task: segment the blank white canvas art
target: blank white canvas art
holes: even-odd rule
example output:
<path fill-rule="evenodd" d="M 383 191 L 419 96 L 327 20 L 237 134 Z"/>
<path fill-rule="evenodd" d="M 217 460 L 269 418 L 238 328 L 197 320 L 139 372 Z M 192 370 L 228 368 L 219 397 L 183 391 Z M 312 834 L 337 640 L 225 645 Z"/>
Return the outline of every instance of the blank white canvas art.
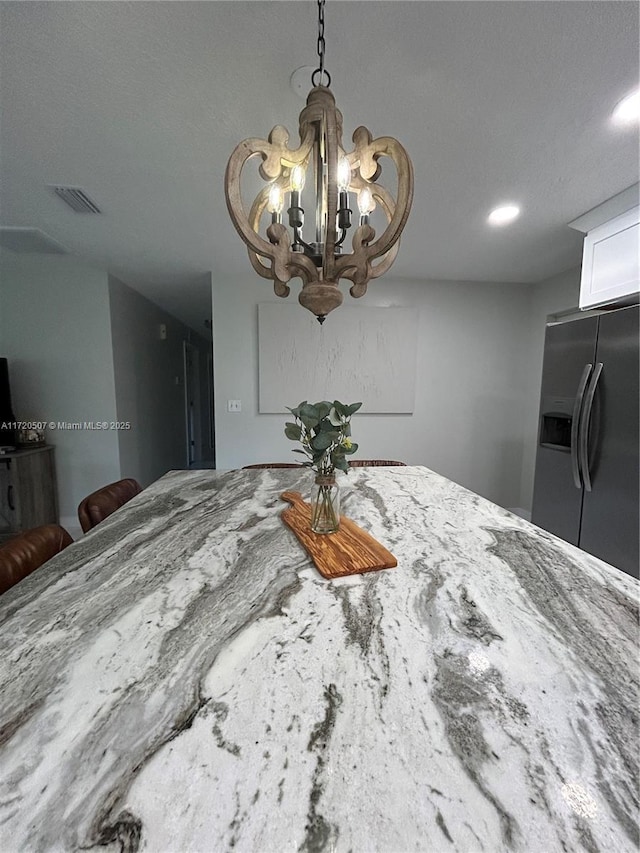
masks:
<path fill-rule="evenodd" d="M 363 402 L 362 413 L 412 413 L 414 408 L 418 317 L 416 310 L 399 307 L 371 308 L 339 308 L 328 315 L 322 326 L 310 312 L 298 306 L 263 303 L 258 305 L 259 354 L 259 413 L 284 413 L 304 400 L 311 402 L 337 399 L 344 403 Z"/>

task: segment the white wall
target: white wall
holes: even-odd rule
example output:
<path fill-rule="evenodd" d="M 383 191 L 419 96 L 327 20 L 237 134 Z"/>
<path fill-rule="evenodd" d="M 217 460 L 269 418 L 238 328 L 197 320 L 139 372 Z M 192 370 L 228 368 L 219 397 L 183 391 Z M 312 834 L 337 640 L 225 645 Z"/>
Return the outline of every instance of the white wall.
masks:
<path fill-rule="evenodd" d="M 109 275 L 109 287 L 117 420 L 131 423 L 131 429 L 118 431 L 121 470 L 123 477 L 134 477 L 144 487 L 157 479 L 169 470 L 187 467 L 183 341 L 188 340 L 204 355 L 199 361 L 206 363 L 206 355 L 211 351 L 211 344 L 166 312 L 114 277 Z M 159 331 L 161 323 L 166 326 L 167 337 L 162 341 Z M 206 407 L 206 399 L 201 402 Z"/>
<path fill-rule="evenodd" d="M 17 419 L 73 422 L 117 420 L 111 342 L 107 274 L 67 256 L 24 254 L 0 251 L 0 341 L 1 355 L 8 358 L 14 411 Z M 77 505 L 84 496 L 104 484 L 119 479 L 118 437 L 115 431 L 69 431 L 48 429 L 47 442 L 55 446 L 60 512 L 63 522 L 76 519 Z"/>
<path fill-rule="evenodd" d="M 539 408 L 545 333 L 545 324 L 547 315 L 578 307 L 580 283 L 580 268 L 576 267 L 530 287 L 528 360 L 525 366 L 524 380 L 527 390 L 524 413 L 523 434 L 523 458 L 520 506 L 530 511 L 532 505 L 539 412 Z"/>
<path fill-rule="evenodd" d="M 525 384 L 529 339 L 530 287 L 519 285 L 484 283 L 427 282 L 395 282 L 389 277 L 371 284 L 362 304 L 370 306 L 398 305 L 412 307 L 419 315 L 416 406 L 413 415 L 356 415 L 352 424 L 354 438 L 360 445 L 360 458 L 395 458 L 408 463 L 425 465 L 504 506 L 517 506 L 521 498 L 521 475 L 523 456 L 523 422 L 527 391 Z M 261 461 L 296 461 L 292 444 L 283 435 L 283 415 L 258 415 L 257 303 L 276 300 L 270 282 L 258 278 L 248 269 L 244 280 L 219 282 L 213 284 L 217 463 L 219 468 L 230 468 Z M 226 413 L 227 399 L 242 399 L 241 414 Z M 298 285 L 294 282 L 287 303 L 297 300 Z M 359 304 L 347 295 L 348 304 Z"/>
<path fill-rule="evenodd" d="M 2 250 L 0 254 L 0 355 L 9 358 L 15 413 L 18 418 L 63 421 L 132 420 L 138 432 L 48 431 L 48 441 L 55 445 L 62 518 L 75 518 L 77 505 L 88 492 L 122 476 L 137 476 L 144 485 L 171 467 L 183 467 L 184 447 L 182 340 L 188 329 L 119 281 L 70 257 L 21 255 Z M 389 278 L 372 283 L 361 304 L 346 295 L 346 304 L 376 306 L 396 305 L 413 307 L 419 315 L 419 334 L 416 408 L 413 416 L 357 414 L 353 422 L 354 436 L 361 446 L 359 457 L 398 458 L 409 463 L 424 464 L 504 506 L 531 507 L 545 316 L 578 304 L 579 270 L 575 269 L 533 286 L 484 283 L 395 282 Z M 257 303 L 298 304 L 296 283 L 287 301 L 276 299 L 268 281 L 256 278 L 249 269 L 245 279 L 214 284 L 215 371 L 218 468 L 229 468 L 260 461 L 291 461 L 293 444 L 284 438 L 282 415 L 258 415 Z M 242 399 L 241 414 L 226 413 L 227 399 Z M 191 339 L 204 354 L 210 351 L 211 344 L 191 333 Z M 160 321 L 168 324 L 168 342 L 155 337 Z M 164 423 L 166 435 L 151 439 L 154 423 Z"/>

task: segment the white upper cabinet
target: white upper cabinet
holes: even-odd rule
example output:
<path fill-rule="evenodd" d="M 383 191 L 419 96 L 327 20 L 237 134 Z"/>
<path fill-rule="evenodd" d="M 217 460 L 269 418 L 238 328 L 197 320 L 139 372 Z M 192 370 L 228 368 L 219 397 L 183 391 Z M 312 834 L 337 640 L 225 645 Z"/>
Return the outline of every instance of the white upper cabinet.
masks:
<path fill-rule="evenodd" d="M 583 309 L 605 304 L 636 294 L 640 289 L 640 207 L 635 207 L 588 232 L 584 241 L 580 296 L 580 308 Z"/>
<path fill-rule="evenodd" d="M 637 183 L 568 224 L 573 228 L 585 234 L 583 249 L 580 296 L 580 309 L 587 309 L 618 302 L 624 303 L 640 293 L 640 209 L 639 204 L 640 186 Z"/>

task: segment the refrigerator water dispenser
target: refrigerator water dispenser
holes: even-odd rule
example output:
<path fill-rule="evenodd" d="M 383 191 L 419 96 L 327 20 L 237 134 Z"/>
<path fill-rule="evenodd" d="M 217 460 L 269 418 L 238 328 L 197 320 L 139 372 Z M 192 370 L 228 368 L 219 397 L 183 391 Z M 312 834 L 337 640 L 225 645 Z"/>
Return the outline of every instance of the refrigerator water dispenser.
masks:
<path fill-rule="evenodd" d="M 547 448 L 569 452 L 571 447 L 572 416 L 575 398 L 561 397 L 545 398 L 543 402 L 540 427 L 539 445 Z"/>

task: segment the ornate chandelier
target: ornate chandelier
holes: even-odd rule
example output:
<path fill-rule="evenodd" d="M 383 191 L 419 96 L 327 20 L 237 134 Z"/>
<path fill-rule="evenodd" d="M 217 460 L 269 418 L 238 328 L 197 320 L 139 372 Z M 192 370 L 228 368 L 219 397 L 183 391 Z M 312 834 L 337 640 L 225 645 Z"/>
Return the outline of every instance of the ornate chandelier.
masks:
<path fill-rule="evenodd" d="M 367 128 L 360 126 L 353 134 L 354 150 L 347 153 L 342 146 L 342 118 L 329 87 L 332 79 L 324 66 L 324 0 L 318 0 L 318 67 L 311 76 L 312 88 L 299 118 L 300 146 L 288 148 L 289 132 L 281 125 L 274 127 L 267 140 L 252 138 L 240 142 L 231 156 L 225 173 L 225 193 L 229 214 L 238 233 L 247 246 L 250 261 L 258 275 L 273 280 L 275 293 L 283 298 L 289 295 L 288 280 L 298 277 L 303 282 L 298 301 L 323 323 L 327 314 L 342 303 L 344 297 L 338 286 L 339 279 L 351 280 L 350 294 L 357 298 L 365 294 L 369 280 L 383 275 L 393 263 L 399 247 L 399 239 L 409 214 L 413 195 L 413 173 L 411 161 L 402 145 L 390 136 L 374 139 Z M 261 159 L 259 174 L 266 184 L 258 193 L 247 216 L 242 200 L 241 175 L 246 162 L 258 155 Z M 397 176 L 396 198 L 378 182 L 382 170 L 379 160 L 386 156 L 394 162 Z M 379 238 L 368 219 L 378 204 L 388 222 Z M 351 237 L 351 252 L 346 251 L 345 241 L 352 226 L 351 198 L 356 195 L 360 219 Z M 310 240 L 303 232 L 309 208 L 313 212 L 314 239 Z M 288 227 L 283 223 L 283 210 L 286 204 Z"/>

